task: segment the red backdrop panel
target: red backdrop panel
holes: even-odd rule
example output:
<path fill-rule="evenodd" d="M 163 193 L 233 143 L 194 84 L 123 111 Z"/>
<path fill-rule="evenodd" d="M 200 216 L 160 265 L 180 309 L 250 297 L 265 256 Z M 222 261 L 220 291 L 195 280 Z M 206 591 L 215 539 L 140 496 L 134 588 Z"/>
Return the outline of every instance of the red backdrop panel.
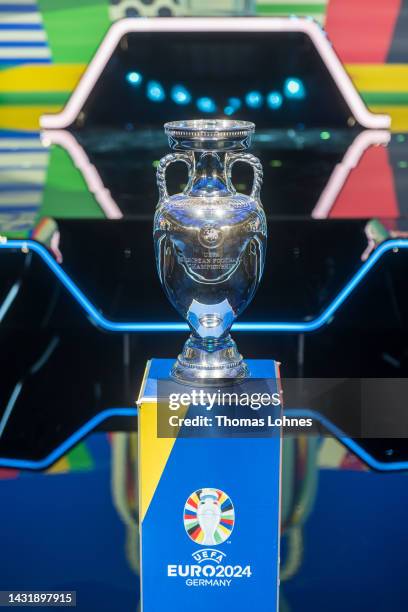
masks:
<path fill-rule="evenodd" d="M 329 0 L 325 27 L 337 53 L 342 61 L 346 63 L 385 63 L 390 46 L 395 26 L 401 6 L 401 0 Z"/>

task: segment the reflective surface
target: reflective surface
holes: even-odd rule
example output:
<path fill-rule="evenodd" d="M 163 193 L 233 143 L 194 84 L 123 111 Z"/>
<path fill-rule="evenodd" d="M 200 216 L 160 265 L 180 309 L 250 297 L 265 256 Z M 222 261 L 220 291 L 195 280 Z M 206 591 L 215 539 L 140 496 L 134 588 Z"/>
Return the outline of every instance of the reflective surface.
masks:
<path fill-rule="evenodd" d="M 110 612 L 115 609 L 137 612 L 139 597 L 139 571 L 137 517 L 138 513 L 136 468 L 137 438 L 135 433 L 95 433 L 77 446 L 46 472 L 29 473 L 15 470 L 0 470 L 0 483 L 3 501 L 0 514 L 4 544 L 0 553 L 1 586 L 11 590 L 77 590 L 77 609 L 84 612 L 97 611 Z"/>
<path fill-rule="evenodd" d="M 404 197 L 408 143 L 404 134 L 390 134 L 383 130 L 338 130 L 330 128 L 311 130 L 296 128 L 277 130 L 259 128 L 253 139 L 251 152 L 260 159 L 264 170 L 263 205 L 268 216 L 330 218 L 371 217 L 393 218 L 406 215 L 406 206 Z M 142 218 L 151 213 L 157 202 L 155 176 L 158 160 L 168 152 L 166 139 L 160 126 L 147 130 L 140 126 L 129 131 L 87 130 L 77 132 L 73 135 L 68 132 L 48 131 L 42 138 L 45 150 L 38 139 L 39 154 L 28 152 L 23 157 L 14 150 L 13 166 L 22 161 L 36 167 L 36 184 L 43 187 L 48 166 L 50 181 L 43 194 L 49 216 L 111 217 L 115 212 L 121 215 Z M 185 187 L 187 175 L 185 167 L 180 163 L 172 167 L 168 174 L 169 193 L 176 193 Z M 233 170 L 233 181 L 240 191 L 248 192 L 252 181 L 250 169 L 238 163 Z M 23 188 L 33 176 L 19 173 L 15 179 Z M 95 194 L 96 201 L 86 193 L 84 181 Z M 25 143 L 16 138 L 9 143 L 18 148 Z M 70 200 L 67 195 L 73 191 L 76 197 Z M 53 141 L 60 147 L 47 148 Z M 41 161 L 43 165 L 42 174 L 37 166 Z M 77 171 L 72 168 L 72 159 L 77 167 Z"/>
<path fill-rule="evenodd" d="M 122 612 L 137 612 L 139 600 L 139 570 L 137 520 L 136 433 L 97 432 L 85 440 L 47 472 L 35 473 L 1 470 L 2 503 L 0 515 L 4 530 L 0 562 L 2 569 L 1 583 L 5 588 L 16 589 L 77 590 L 77 609 L 83 612 L 98 610 L 109 612 L 119 607 Z M 404 527 L 407 498 L 406 474 L 380 474 L 371 472 L 333 440 L 302 439 L 285 441 L 283 453 L 281 607 L 283 611 L 344 610 L 370 612 L 374 609 L 404 611 L 408 602 L 408 593 L 401 560 L 408 544 L 408 535 Z M 30 498 L 29 517 L 26 509 Z"/>

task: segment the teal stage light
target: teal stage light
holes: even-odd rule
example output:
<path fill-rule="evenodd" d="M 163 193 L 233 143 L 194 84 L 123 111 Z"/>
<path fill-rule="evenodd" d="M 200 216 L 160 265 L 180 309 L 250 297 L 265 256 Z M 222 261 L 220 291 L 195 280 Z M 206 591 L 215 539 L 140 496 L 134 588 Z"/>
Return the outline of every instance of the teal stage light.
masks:
<path fill-rule="evenodd" d="M 134 71 L 130 71 L 132 72 L 127 73 L 126 78 L 127 82 L 132 86 L 136 86 L 140 85 L 143 79 L 142 75 L 139 73 Z"/>
<path fill-rule="evenodd" d="M 197 104 L 197 108 L 202 112 L 209 113 L 215 112 L 217 109 L 215 102 L 210 98 L 208 97 L 200 97 L 202 98 L 198 98 L 196 104 Z"/>
<path fill-rule="evenodd" d="M 242 103 L 240 99 L 236 97 L 232 97 L 228 99 L 228 106 L 232 107 L 234 110 L 238 110 L 242 105 Z"/>
<path fill-rule="evenodd" d="M 245 95 L 245 101 L 248 107 L 253 108 L 259 108 L 262 106 L 263 102 L 263 98 L 262 94 L 258 91 L 252 91 Z"/>
<path fill-rule="evenodd" d="M 282 96 L 279 92 L 275 91 L 271 92 L 267 95 L 267 104 L 270 109 L 275 110 L 279 109 L 282 105 L 283 101 L 283 97 Z"/>
<path fill-rule="evenodd" d="M 171 90 L 171 97 L 173 101 L 177 104 L 182 105 L 186 105 L 190 103 L 192 99 L 190 92 L 182 85 L 174 85 Z"/>
<path fill-rule="evenodd" d="M 284 85 L 284 93 L 287 98 L 298 99 L 303 99 L 305 96 L 305 89 L 302 81 L 297 78 L 291 77 L 286 79 Z"/>
<path fill-rule="evenodd" d="M 164 100 L 166 96 L 164 90 L 162 86 L 159 82 L 155 81 L 149 81 L 147 84 L 146 94 L 149 99 L 154 102 L 160 102 Z"/>

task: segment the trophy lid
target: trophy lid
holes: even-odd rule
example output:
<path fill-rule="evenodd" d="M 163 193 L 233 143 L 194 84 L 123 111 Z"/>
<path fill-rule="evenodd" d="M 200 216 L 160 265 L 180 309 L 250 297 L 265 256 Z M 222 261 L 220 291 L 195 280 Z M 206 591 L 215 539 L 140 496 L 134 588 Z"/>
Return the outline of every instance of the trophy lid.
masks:
<path fill-rule="evenodd" d="M 172 149 L 179 150 L 191 150 L 204 151 L 213 150 L 222 151 L 247 149 L 250 145 L 252 135 L 255 130 L 255 124 L 251 122 L 245 121 L 216 119 L 200 119 L 196 120 L 176 121 L 167 123 L 163 126 L 169 139 L 169 144 Z"/>

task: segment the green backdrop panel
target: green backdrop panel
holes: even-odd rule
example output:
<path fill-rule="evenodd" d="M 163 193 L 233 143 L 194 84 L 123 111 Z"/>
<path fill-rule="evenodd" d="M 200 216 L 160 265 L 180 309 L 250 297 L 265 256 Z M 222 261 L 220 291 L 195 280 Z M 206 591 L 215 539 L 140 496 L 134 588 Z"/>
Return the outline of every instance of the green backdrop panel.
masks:
<path fill-rule="evenodd" d="M 65 218 L 105 218 L 105 215 L 92 195 L 89 191 L 80 172 L 74 167 L 70 158 L 66 151 L 58 147 L 53 147 L 51 150 L 46 185 L 44 191 L 43 204 L 40 212 L 42 217 L 47 216 Z"/>
<path fill-rule="evenodd" d="M 108 0 L 38 0 L 49 42 L 51 49 L 53 62 L 78 63 L 88 63 L 96 50 L 111 23 L 108 14 Z"/>

